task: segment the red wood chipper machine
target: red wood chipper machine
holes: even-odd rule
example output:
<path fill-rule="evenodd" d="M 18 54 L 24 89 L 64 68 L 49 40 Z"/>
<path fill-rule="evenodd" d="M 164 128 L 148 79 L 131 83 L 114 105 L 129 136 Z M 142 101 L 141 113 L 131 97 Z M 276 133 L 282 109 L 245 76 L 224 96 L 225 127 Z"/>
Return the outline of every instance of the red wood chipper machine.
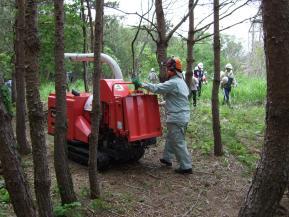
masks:
<path fill-rule="evenodd" d="M 156 137 L 161 136 L 162 132 L 158 101 L 156 95 L 149 94 L 139 90 L 137 91 L 129 89 L 131 82 L 124 82 L 122 73 L 116 61 L 106 54 L 101 54 L 101 62 L 108 64 L 116 79 L 100 79 L 100 90 L 101 112 L 102 116 L 100 122 L 98 148 L 98 169 L 101 170 L 107 169 L 110 165 L 122 163 L 138 161 L 144 154 L 145 150 L 148 146 L 156 143 Z M 74 93 L 67 92 L 66 96 L 67 108 L 67 143 L 68 157 L 73 160 L 83 164 L 87 164 L 89 155 L 89 137 L 91 133 L 91 116 L 93 94 L 87 93 L 79 93 L 71 91 Z M 48 133 L 53 136 L 54 133 L 56 95 L 53 93 L 48 96 Z M 66 53 L 65 57 L 73 61 L 83 62 L 84 61 L 93 61 L 93 53 L 89 54 L 84 54 Z"/>

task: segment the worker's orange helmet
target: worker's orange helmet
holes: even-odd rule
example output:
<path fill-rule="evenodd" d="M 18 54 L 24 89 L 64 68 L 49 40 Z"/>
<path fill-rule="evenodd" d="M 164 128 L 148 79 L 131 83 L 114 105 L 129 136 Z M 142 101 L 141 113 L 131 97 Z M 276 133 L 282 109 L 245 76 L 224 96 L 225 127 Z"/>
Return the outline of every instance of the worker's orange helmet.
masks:
<path fill-rule="evenodd" d="M 170 70 L 174 70 L 173 71 L 175 70 L 179 72 L 182 72 L 182 64 L 180 59 L 178 58 L 172 57 L 174 58 L 170 58 L 166 63 L 166 67 Z"/>
<path fill-rule="evenodd" d="M 174 58 L 176 63 L 176 71 L 177 69 L 180 73 L 182 70 L 182 64 L 180 59 L 178 58 Z"/>

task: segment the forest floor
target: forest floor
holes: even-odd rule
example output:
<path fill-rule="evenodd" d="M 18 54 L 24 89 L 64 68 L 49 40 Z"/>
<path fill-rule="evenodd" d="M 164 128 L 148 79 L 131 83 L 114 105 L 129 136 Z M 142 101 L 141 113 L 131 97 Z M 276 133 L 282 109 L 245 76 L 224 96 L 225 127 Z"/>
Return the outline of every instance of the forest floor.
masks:
<path fill-rule="evenodd" d="M 240 205 L 249 185 L 249 180 L 247 169 L 232 156 L 217 158 L 210 154 L 204 154 L 199 151 L 191 150 L 193 161 L 193 175 L 180 175 L 175 173 L 173 169 L 177 166 L 176 161 L 171 169 L 158 163 L 162 153 L 164 139 L 159 139 L 158 144 L 148 149 L 143 157 L 138 163 L 116 166 L 104 172 L 100 173 L 100 178 L 102 197 L 98 200 L 92 201 L 88 199 L 89 194 L 88 171 L 88 167 L 70 161 L 71 171 L 73 178 L 75 190 L 82 205 L 66 211 L 68 217 L 88 216 L 111 217 L 123 216 L 124 217 L 171 217 L 175 216 L 218 217 L 228 217 L 237 216 Z M 53 162 L 53 137 L 48 136 L 49 158 L 49 162 L 52 179 L 52 196 L 55 206 L 60 204 L 54 171 Z M 23 159 L 27 175 L 28 173 L 29 180 L 33 181 L 33 169 L 31 155 Z"/>
<path fill-rule="evenodd" d="M 162 154 L 163 139 L 157 146 L 148 149 L 144 157 L 137 163 L 129 165 L 123 165 L 115 167 L 101 174 L 100 177 L 102 193 L 102 199 L 94 204 L 87 201 L 89 183 L 88 182 L 88 171 L 87 167 L 71 162 L 71 171 L 74 180 L 75 188 L 85 204 L 90 207 L 88 210 L 92 211 L 90 216 L 127 216 L 131 217 L 148 216 L 155 217 L 160 216 L 164 217 L 177 216 L 229 217 L 237 215 L 242 199 L 246 192 L 249 183 L 242 165 L 235 160 L 234 157 L 228 157 L 226 162 L 223 162 L 221 158 L 217 158 L 211 155 L 204 155 L 197 151 L 192 151 L 194 171 L 192 175 L 181 175 L 174 173 L 173 169 L 160 165 L 159 160 Z M 97 210 L 103 210 L 100 212 L 97 215 Z M 51 164 L 51 172 L 54 168 Z M 52 189 L 56 189 L 55 183 Z"/>
<path fill-rule="evenodd" d="M 100 217 L 177 217 L 236 217 L 250 184 L 251 178 L 263 139 L 264 123 L 260 124 L 264 119 L 264 113 L 258 110 L 260 106 L 247 107 L 242 114 L 243 109 L 236 106 L 232 109 L 225 108 L 221 109 L 223 128 L 226 132 L 227 122 L 231 124 L 229 128 L 237 132 L 231 136 L 231 131 L 224 134 L 225 155 L 221 157 L 215 157 L 212 153 L 212 142 L 209 116 L 202 119 L 204 113 L 208 114 L 210 107 L 205 103 L 193 110 L 193 117 L 188 128 L 187 138 L 188 146 L 191 152 L 193 160 L 193 175 L 182 175 L 176 174 L 173 169 L 177 167 L 176 161 L 171 169 L 158 163 L 163 151 L 164 138 L 159 138 L 156 145 L 147 149 L 145 155 L 138 163 L 116 166 L 100 174 L 101 191 L 102 195 L 100 199 L 91 201 L 89 198 L 88 167 L 70 161 L 74 184 L 80 203 L 71 208 L 65 208 L 60 206 L 59 196 L 54 172 L 53 159 L 53 136 L 47 136 L 49 161 L 52 183 L 51 192 L 55 208 L 65 213 L 67 217 L 95 216 Z M 31 156 L 23 157 L 23 164 L 30 183 L 33 185 L 33 165 Z M 11 203 L 0 203 L 0 216 L 13 216 Z M 236 120 L 231 118 L 226 119 L 228 111 L 235 116 Z M 240 119 L 238 115 L 243 116 L 238 123 L 242 122 L 241 126 L 233 123 Z M 249 126 L 251 121 L 255 123 L 251 132 Z M 254 120 L 249 119 L 250 114 L 254 115 Z M 284 203 L 288 205 L 288 199 L 284 198 Z M 201 126 L 196 123 L 197 118 Z M 241 134 L 238 129 L 243 129 Z M 235 143 L 231 141 L 240 141 Z"/>

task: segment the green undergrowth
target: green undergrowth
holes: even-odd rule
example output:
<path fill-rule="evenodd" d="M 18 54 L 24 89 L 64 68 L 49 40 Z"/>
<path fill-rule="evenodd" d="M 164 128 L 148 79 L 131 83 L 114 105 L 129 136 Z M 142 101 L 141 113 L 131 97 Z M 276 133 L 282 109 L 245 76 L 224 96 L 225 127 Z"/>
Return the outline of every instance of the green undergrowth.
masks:
<path fill-rule="evenodd" d="M 229 154 L 233 156 L 251 171 L 255 168 L 256 162 L 259 158 L 260 149 L 263 143 L 263 139 L 265 128 L 265 108 L 266 82 L 264 78 L 263 78 L 240 76 L 238 80 L 240 85 L 232 90 L 232 96 L 231 107 L 221 104 L 223 96 L 221 90 L 219 95 L 220 103 L 220 116 L 222 143 L 223 143 L 225 157 Z M 194 149 L 199 150 L 204 154 L 212 154 L 214 144 L 212 128 L 211 101 L 210 102 L 211 90 L 210 84 L 203 88 L 203 94 L 198 100 L 196 108 L 192 107 L 191 120 L 188 126 L 187 135 L 188 144 Z"/>
<path fill-rule="evenodd" d="M 56 185 L 52 187 L 53 197 L 52 196 L 53 204 L 53 212 L 55 217 L 74 217 L 97 216 L 101 216 L 113 213 L 117 215 L 121 215 L 125 213 L 125 208 L 133 203 L 135 197 L 131 193 L 127 192 L 122 193 L 116 192 L 104 191 L 100 198 L 90 200 L 90 191 L 88 187 L 82 187 L 78 193 L 78 201 L 68 204 L 61 204 L 60 196 L 59 191 Z M 117 203 L 112 202 L 117 200 Z M 1 217 L 1 211 L 0 216 Z"/>
<path fill-rule="evenodd" d="M 225 156 L 227 154 L 232 154 L 250 170 L 254 169 L 256 162 L 259 157 L 259 151 L 262 145 L 265 126 L 264 125 L 264 106 L 260 105 L 255 105 L 240 104 L 236 105 L 232 105 L 232 109 L 227 106 L 220 106 L 220 111 L 221 133 Z M 209 154 L 213 153 L 213 147 L 214 143 L 212 129 L 212 125 L 211 106 L 210 102 L 204 100 L 200 100 L 196 108 L 193 108 L 190 122 L 188 126 L 187 135 L 187 140 L 193 149 L 198 149 L 204 154 Z"/>
<path fill-rule="evenodd" d="M 56 205 L 53 210 L 54 216 L 57 217 L 80 217 L 84 216 L 82 206 L 80 202 L 73 202 L 73 203 L 61 205 Z"/>
<path fill-rule="evenodd" d="M 266 96 L 266 80 L 264 77 L 250 76 L 239 74 L 237 74 L 236 77 L 237 83 L 237 87 L 232 87 L 231 96 L 231 100 L 232 104 L 248 104 L 252 105 L 253 104 L 260 105 L 264 103 Z M 211 98 L 211 94 L 212 82 L 210 82 L 206 85 L 203 85 L 203 92 L 202 99 L 210 100 Z M 222 89 L 220 89 L 219 94 L 220 99 L 222 99 L 223 95 L 222 93 Z"/>
<path fill-rule="evenodd" d="M 46 82 L 41 84 L 40 91 L 41 100 L 45 102 L 48 100 L 48 97 L 50 93 L 54 93 L 55 91 L 55 83 L 53 82 Z M 73 89 L 82 92 L 84 92 L 84 87 L 83 82 L 82 80 L 78 80 L 72 83 L 68 84 L 69 90 L 70 92 Z"/>
<path fill-rule="evenodd" d="M 9 215 L 11 208 L 10 200 L 10 196 L 6 188 L 5 189 L 5 184 L 3 179 L 1 177 L 0 182 L 0 217 L 4 217 L 9 216 Z"/>

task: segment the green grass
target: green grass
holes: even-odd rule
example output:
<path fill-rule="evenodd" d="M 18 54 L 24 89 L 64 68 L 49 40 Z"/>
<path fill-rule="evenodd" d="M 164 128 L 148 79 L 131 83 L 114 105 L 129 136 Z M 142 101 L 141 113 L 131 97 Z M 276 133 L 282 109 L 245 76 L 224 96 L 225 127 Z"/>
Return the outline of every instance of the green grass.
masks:
<path fill-rule="evenodd" d="M 83 213 L 83 208 L 80 202 L 73 202 L 73 203 L 61 205 L 58 205 L 54 207 L 53 212 L 55 217 L 64 217 L 68 216 L 73 217 L 80 217 L 84 216 Z"/>
<path fill-rule="evenodd" d="M 0 189 L 0 203 L 2 203 L 6 204 L 10 203 L 10 196 L 6 188 L 2 187 Z"/>
<path fill-rule="evenodd" d="M 264 107 L 255 105 L 250 106 L 246 105 L 242 106 L 239 105 L 232 108 L 225 106 L 220 106 L 220 117 L 222 141 L 224 148 L 224 152 L 233 155 L 251 170 L 255 167 L 255 163 L 259 156 L 256 154 L 256 150 L 260 150 L 263 140 L 263 136 L 265 128 L 264 125 Z M 213 140 L 211 116 L 210 104 L 208 102 L 200 100 L 196 109 L 192 110 L 192 117 L 188 127 L 187 136 L 188 144 L 194 149 L 198 149 L 204 154 L 211 154 L 213 151 L 213 147 L 214 143 Z"/>
<path fill-rule="evenodd" d="M 220 112 L 221 132 L 225 155 L 231 154 L 251 171 L 255 168 L 256 161 L 259 157 L 258 153 L 263 143 L 263 137 L 265 129 L 265 108 L 264 104 L 266 93 L 266 83 L 265 79 L 242 76 L 240 78 L 238 87 L 232 90 L 232 108 L 220 105 Z M 188 126 L 187 137 L 188 144 L 194 149 L 200 150 L 204 154 L 212 154 L 214 142 L 213 141 L 212 126 L 211 105 L 210 99 L 211 93 L 211 84 L 204 86 L 203 94 L 197 103 L 197 107 L 192 109 L 191 121 Z M 220 92 L 219 98 L 222 102 L 222 92 Z"/>
<path fill-rule="evenodd" d="M 234 104 L 261 104 L 265 101 L 266 95 L 266 79 L 262 77 L 251 76 L 243 75 L 237 75 L 236 78 L 238 84 L 237 87 L 233 87 L 231 93 L 231 102 Z M 212 81 L 208 81 L 210 82 L 206 85 L 203 85 L 203 89 L 202 98 L 205 99 L 210 100 L 211 96 Z M 220 99 L 224 98 L 223 97 L 223 94 L 221 89 L 220 88 L 219 95 Z"/>
<path fill-rule="evenodd" d="M 101 198 L 97 198 L 99 199 L 95 199 L 91 202 L 90 206 L 94 211 L 98 213 L 101 212 L 106 211 L 112 209 L 112 207 L 108 202 Z"/>
<path fill-rule="evenodd" d="M 9 214 L 11 211 L 10 196 L 6 188 L 3 186 L 1 186 L 0 189 L 0 217 L 3 217 L 10 216 Z M 4 182 L 1 178 L 1 182 L 3 181 L 3 184 Z M 2 183 L 0 184 L 2 185 Z"/>
<path fill-rule="evenodd" d="M 55 83 L 53 82 L 45 82 L 47 83 L 42 83 L 40 88 L 40 92 L 41 100 L 45 102 L 47 101 L 49 94 L 55 92 Z M 73 89 L 78 90 L 76 91 L 84 92 L 84 85 L 82 80 L 78 80 L 68 85 L 70 92 Z"/>

